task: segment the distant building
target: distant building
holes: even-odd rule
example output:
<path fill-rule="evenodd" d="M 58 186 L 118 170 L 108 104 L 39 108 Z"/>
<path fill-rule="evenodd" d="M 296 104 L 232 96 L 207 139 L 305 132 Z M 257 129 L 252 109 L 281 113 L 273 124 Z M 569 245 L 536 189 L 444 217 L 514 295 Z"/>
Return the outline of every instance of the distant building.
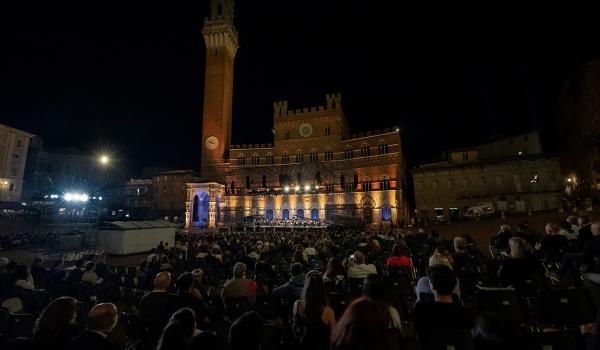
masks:
<path fill-rule="evenodd" d="M 130 179 L 126 184 L 123 191 L 122 203 L 124 207 L 123 209 L 133 218 L 145 219 L 154 217 L 153 212 L 153 179 Z"/>
<path fill-rule="evenodd" d="M 352 134 L 341 104 L 341 94 L 327 94 L 324 105 L 291 109 L 286 101 L 275 102 L 273 117 L 274 140 L 252 145 L 234 145 L 231 139 L 234 59 L 238 46 L 238 35 L 233 23 L 234 9 L 233 0 L 211 0 L 211 16 L 205 20 L 203 31 L 207 51 L 206 56 L 202 141 L 202 182 L 188 184 L 187 202 L 185 207 L 187 228 L 207 225 L 211 227 L 239 222 L 249 215 L 259 215 L 269 219 L 291 219 L 296 217 L 334 222 L 356 222 L 389 226 L 405 219 L 407 211 L 405 190 L 406 180 L 405 158 L 402 150 L 400 130 L 395 128 Z"/>
<path fill-rule="evenodd" d="M 562 203 L 563 184 L 558 156 L 543 155 L 538 134 L 534 132 L 507 138 L 492 140 L 486 143 L 467 148 L 445 152 L 443 161 L 422 164 L 412 169 L 417 213 L 418 218 L 431 220 L 442 217 L 458 220 L 469 207 L 484 203 L 492 203 L 496 211 L 521 212 L 560 208 Z"/>
<path fill-rule="evenodd" d="M 187 183 L 193 183 L 199 181 L 199 174 L 191 170 L 174 170 L 163 172 L 153 176 L 152 181 L 153 190 L 152 193 L 152 207 L 154 216 L 159 218 L 168 217 L 172 218 L 177 217 L 182 220 L 185 216 L 186 209 L 185 204 L 187 196 Z"/>
<path fill-rule="evenodd" d="M 17 202 L 21 200 L 24 182 L 24 176 L 28 153 L 29 142 L 33 135 L 24 131 L 0 124 L 0 201 Z"/>
<path fill-rule="evenodd" d="M 583 192 L 594 191 L 599 200 L 600 198 L 600 59 L 586 64 L 577 69 L 567 82 L 559 100 L 557 117 L 557 124 L 558 136 L 556 140 L 561 146 L 561 165 L 566 175 L 576 181 Z M 589 193 L 585 193 L 585 197 L 589 197 Z"/>

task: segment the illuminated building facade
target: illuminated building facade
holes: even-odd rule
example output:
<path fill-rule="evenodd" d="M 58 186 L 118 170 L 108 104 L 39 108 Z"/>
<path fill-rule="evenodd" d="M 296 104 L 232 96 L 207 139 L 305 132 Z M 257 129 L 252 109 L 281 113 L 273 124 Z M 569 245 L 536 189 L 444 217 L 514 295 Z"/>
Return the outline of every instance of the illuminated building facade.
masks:
<path fill-rule="evenodd" d="M 0 124 L 0 201 L 16 202 L 20 201 L 24 182 L 23 180 L 24 176 L 28 149 L 30 140 L 34 135 L 21 130 Z"/>
<path fill-rule="evenodd" d="M 207 51 L 203 117 L 201 182 L 187 183 L 186 227 L 190 228 L 201 226 L 213 227 L 242 221 L 246 216 L 256 215 L 271 219 L 291 219 L 297 217 L 322 220 L 333 223 L 356 222 L 387 225 L 400 223 L 406 217 L 405 178 L 405 162 L 401 144 L 400 130 L 396 128 L 352 134 L 341 104 L 341 94 L 327 94 L 324 105 L 292 110 L 286 101 L 274 102 L 274 142 L 245 145 L 231 144 L 231 112 L 234 59 L 238 45 L 237 34 L 233 24 L 233 1 L 212 0 L 211 17 L 205 21 L 203 31 Z"/>

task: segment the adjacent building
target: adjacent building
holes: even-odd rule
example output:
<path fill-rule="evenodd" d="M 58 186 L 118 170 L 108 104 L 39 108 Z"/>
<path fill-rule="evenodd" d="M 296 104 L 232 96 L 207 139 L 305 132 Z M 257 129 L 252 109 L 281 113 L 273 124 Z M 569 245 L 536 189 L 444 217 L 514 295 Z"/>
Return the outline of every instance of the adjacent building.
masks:
<path fill-rule="evenodd" d="M 168 217 L 171 219 L 183 219 L 186 213 L 187 183 L 193 183 L 199 181 L 199 174 L 191 170 L 171 170 L 154 175 L 152 179 L 152 209 L 154 217 L 161 218 Z M 141 184 L 138 188 L 142 189 Z"/>
<path fill-rule="evenodd" d="M 233 23 L 233 0 L 211 0 L 211 17 L 205 20 L 203 31 L 206 47 L 206 66 L 203 115 L 201 181 L 187 184 L 186 227 L 223 225 L 243 220 L 246 216 L 259 215 L 269 219 L 309 218 L 331 222 L 361 222 L 366 224 L 389 225 L 404 220 L 407 213 L 405 190 L 406 169 L 399 128 L 393 128 L 352 134 L 341 104 L 341 94 L 327 94 L 324 105 L 291 109 L 286 101 L 275 102 L 273 118 L 274 141 L 248 145 L 234 145 L 231 140 L 234 59 L 238 46 L 238 35 Z"/>
<path fill-rule="evenodd" d="M 29 143 L 33 135 L 24 131 L 0 124 L 0 201 L 17 202 L 21 200 L 24 182 L 24 177 L 27 160 Z"/>
<path fill-rule="evenodd" d="M 122 200 L 123 208 L 130 217 L 141 219 L 154 218 L 153 207 L 153 179 L 130 179 L 126 184 L 123 190 Z"/>
<path fill-rule="evenodd" d="M 543 154 L 539 136 L 536 132 L 505 138 L 495 139 L 477 146 L 445 152 L 442 161 L 421 164 L 411 170 L 414 184 L 417 217 L 422 220 L 431 220 L 442 217 L 457 221 L 469 207 L 485 203 L 491 203 L 497 211 L 514 212 L 523 212 L 562 208 L 563 180 L 558 156 L 550 156 Z"/>

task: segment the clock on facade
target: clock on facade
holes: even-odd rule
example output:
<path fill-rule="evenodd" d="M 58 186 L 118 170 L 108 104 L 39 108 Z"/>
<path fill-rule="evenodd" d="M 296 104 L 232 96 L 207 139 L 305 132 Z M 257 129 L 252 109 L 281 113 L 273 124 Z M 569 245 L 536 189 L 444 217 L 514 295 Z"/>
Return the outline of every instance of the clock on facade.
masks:
<path fill-rule="evenodd" d="M 308 137 L 312 135 L 313 129 L 312 125 L 308 123 L 305 123 L 301 125 L 300 124 L 299 131 L 300 136 L 304 137 Z"/>
<path fill-rule="evenodd" d="M 214 136 L 211 136 L 206 139 L 205 144 L 206 148 L 210 150 L 213 150 L 217 148 L 219 143 L 218 138 Z"/>

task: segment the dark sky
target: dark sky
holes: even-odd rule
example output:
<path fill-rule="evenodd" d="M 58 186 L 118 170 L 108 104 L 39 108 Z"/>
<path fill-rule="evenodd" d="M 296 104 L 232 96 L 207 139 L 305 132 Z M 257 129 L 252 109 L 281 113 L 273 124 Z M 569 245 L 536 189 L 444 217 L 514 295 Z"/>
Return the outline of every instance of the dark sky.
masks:
<path fill-rule="evenodd" d="M 488 137 L 542 128 L 545 136 L 551 135 L 551 120 L 557 96 L 566 77 L 581 64 L 600 56 L 596 10 L 569 2 L 540 6 L 524 1 L 474 1 L 468 2 L 396 1 L 400 4 L 391 7 L 392 1 L 260 1 L 238 0 L 236 21 L 241 45 L 236 59 L 233 143 L 270 142 L 273 100 L 288 99 L 291 109 L 324 104 L 324 93 L 342 91 L 343 105 L 354 132 L 398 125 L 404 130 L 405 150 L 410 164 L 438 157 L 443 149 L 471 144 Z M 85 9 L 44 9 L 34 14 L 29 8 L 4 10 L 0 16 L 0 122 L 38 134 L 52 147 L 76 147 L 91 153 L 108 146 L 121 160 L 134 167 L 157 165 L 199 168 L 204 64 L 204 47 L 201 30 L 208 0 L 191 5 L 168 6 L 144 2 Z"/>

